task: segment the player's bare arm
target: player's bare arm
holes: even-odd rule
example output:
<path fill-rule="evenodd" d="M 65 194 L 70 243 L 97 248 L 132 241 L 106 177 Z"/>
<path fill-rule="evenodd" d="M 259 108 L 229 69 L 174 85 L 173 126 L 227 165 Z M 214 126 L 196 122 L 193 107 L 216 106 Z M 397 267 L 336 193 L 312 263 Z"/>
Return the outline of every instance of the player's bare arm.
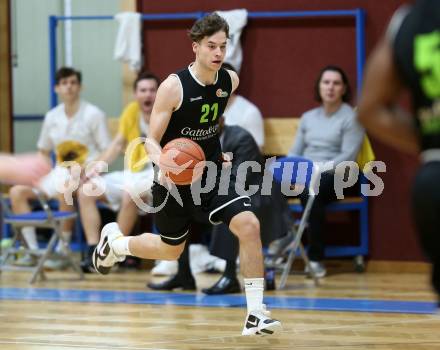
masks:
<path fill-rule="evenodd" d="M 233 71 L 229 70 L 227 70 L 231 77 L 232 85 L 232 89 L 231 93 L 232 93 L 238 88 L 239 84 L 239 79 L 237 73 Z"/>
<path fill-rule="evenodd" d="M 417 137 L 413 122 L 409 115 L 397 108 L 396 104 L 401 91 L 403 87 L 394 63 L 391 46 L 388 41 L 384 39 L 376 48 L 372 54 L 367 64 L 362 98 L 359 105 L 359 112 L 358 116 L 359 120 L 369 132 L 384 142 L 402 151 L 416 154 L 419 150 Z"/>
<path fill-rule="evenodd" d="M 148 153 L 154 163 L 159 164 L 160 147 L 159 144 L 168 126 L 172 113 L 178 106 L 182 97 L 181 87 L 179 79 L 175 75 L 171 75 L 163 81 L 159 87 L 157 93 L 156 98 L 151 115 L 150 120 L 149 138 L 145 145 Z"/>

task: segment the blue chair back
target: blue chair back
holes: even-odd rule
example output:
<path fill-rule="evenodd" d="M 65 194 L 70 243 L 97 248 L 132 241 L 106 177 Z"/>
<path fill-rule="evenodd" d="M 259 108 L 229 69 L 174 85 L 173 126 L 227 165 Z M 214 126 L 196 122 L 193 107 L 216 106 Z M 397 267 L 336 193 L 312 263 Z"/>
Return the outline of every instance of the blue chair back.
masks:
<path fill-rule="evenodd" d="M 289 157 L 283 157 L 278 159 L 272 164 L 270 169 L 276 182 L 283 184 L 298 185 L 302 185 L 309 188 L 313 173 L 316 169 L 312 161 L 306 158 L 297 156 L 291 156 Z"/>

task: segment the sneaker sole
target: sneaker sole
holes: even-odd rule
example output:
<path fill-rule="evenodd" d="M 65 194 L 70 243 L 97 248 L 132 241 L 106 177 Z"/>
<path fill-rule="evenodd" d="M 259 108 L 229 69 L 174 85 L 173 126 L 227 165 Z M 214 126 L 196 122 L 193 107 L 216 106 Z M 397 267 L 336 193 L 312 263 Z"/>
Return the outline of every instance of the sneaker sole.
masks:
<path fill-rule="evenodd" d="M 62 271 L 67 270 L 70 264 L 65 264 L 67 265 L 56 265 L 58 266 L 43 265 L 44 270 L 49 271 Z"/>
<path fill-rule="evenodd" d="M 326 271 L 325 273 L 316 274 L 315 272 L 315 277 L 318 278 L 323 278 L 327 276 L 327 275 Z M 313 278 L 313 277 L 310 272 L 307 272 L 306 275 L 306 277 L 310 279 Z"/>
<path fill-rule="evenodd" d="M 94 269 L 100 274 L 105 275 L 109 273 L 111 269 L 111 267 L 107 267 L 103 266 L 98 267 L 98 258 L 102 258 L 98 252 L 100 251 L 103 246 L 105 246 L 104 250 L 104 254 L 107 256 L 110 250 L 110 246 L 108 243 L 108 235 L 103 235 L 100 239 L 99 243 L 98 244 L 93 253 L 92 260 Z"/>
<path fill-rule="evenodd" d="M 258 331 L 257 327 L 252 328 L 254 329 L 247 329 L 242 331 L 242 336 L 251 336 L 260 335 L 260 333 Z"/>
<path fill-rule="evenodd" d="M 275 333 L 283 330 L 283 328 L 280 322 L 278 321 L 274 321 L 276 322 L 273 322 L 265 328 L 260 330 L 255 334 L 263 336 L 272 335 Z"/>
<path fill-rule="evenodd" d="M 11 264 L 14 266 L 19 267 L 36 267 L 37 265 L 37 263 L 33 264 L 19 263 L 13 263 L 15 264 Z"/>

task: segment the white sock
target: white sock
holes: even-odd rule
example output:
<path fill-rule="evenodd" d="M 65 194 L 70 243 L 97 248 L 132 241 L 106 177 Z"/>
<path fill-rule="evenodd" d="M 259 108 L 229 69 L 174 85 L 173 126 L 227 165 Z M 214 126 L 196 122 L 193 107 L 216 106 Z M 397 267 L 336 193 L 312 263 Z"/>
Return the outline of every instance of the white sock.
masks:
<path fill-rule="evenodd" d="M 24 239 L 30 250 L 36 250 L 39 248 L 37 240 L 36 232 L 35 227 L 31 226 L 26 226 L 24 227 L 23 227 L 21 232 Z"/>
<path fill-rule="evenodd" d="M 134 255 L 130 252 L 129 247 L 129 241 L 133 238 L 131 237 L 121 236 L 111 242 L 111 247 L 116 255 L 123 256 L 130 255 Z"/>
<path fill-rule="evenodd" d="M 72 233 L 71 231 L 62 231 L 61 236 L 64 238 L 58 240 L 55 250 L 55 252 L 60 253 L 66 252 L 64 248 L 66 244 L 69 244 L 71 239 Z"/>
<path fill-rule="evenodd" d="M 263 302 L 264 282 L 264 278 L 244 278 L 245 291 L 247 304 L 247 309 L 248 313 L 252 311 L 259 310 L 263 310 Z"/>

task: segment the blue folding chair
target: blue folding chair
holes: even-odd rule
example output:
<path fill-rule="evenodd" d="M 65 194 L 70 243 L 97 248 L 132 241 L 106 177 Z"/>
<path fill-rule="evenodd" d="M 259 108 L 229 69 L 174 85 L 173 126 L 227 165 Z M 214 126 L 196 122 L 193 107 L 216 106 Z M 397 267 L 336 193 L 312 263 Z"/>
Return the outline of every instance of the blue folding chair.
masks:
<path fill-rule="evenodd" d="M 306 187 L 309 191 L 309 196 L 300 220 L 293 241 L 283 250 L 288 252 L 288 257 L 286 262 L 281 266 L 282 270 L 282 274 L 278 289 L 284 288 L 294 260 L 297 254 L 298 249 L 301 256 L 308 270 L 316 285 L 318 285 L 319 281 L 310 265 L 310 262 L 301 241 L 303 234 L 308 222 L 311 208 L 315 199 L 317 187 L 320 176 L 320 170 L 311 160 L 301 157 L 285 157 L 277 159 L 272 165 L 270 169 L 273 175 L 274 180 L 281 184 L 284 194 L 286 190 L 293 189 L 298 196 Z"/>
<path fill-rule="evenodd" d="M 82 280 L 84 277 L 83 272 L 77 263 L 73 260 L 69 244 L 69 242 L 65 242 L 65 251 L 62 255 L 54 253 L 55 244 L 59 240 L 65 240 L 61 234 L 61 230 L 63 223 L 67 220 L 75 219 L 78 215 L 74 212 L 52 211 L 43 195 L 37 189 L 33 189 L 42 208 L 43 209 L 24 214 L 16 214 L 12 213 L 7 202 L 0 192 L 0 201 L 2 208 L 2 219 L 4 224 L 9 224 L 13 230 L 12 244 L 2 252 L 0 260 L 0 270 L 17 270 L 27 270 L 31 269 L 33 272 L 30 281 L 31 284 L 35 282 L 39 275 L 42 279 L 46 279 L 44 272 L 44 262 L 51 256 L 61 259 L 66 259 L 69 264 L 79 275 Z M 41 250 L 30 250 L 28 246 L 25 249 L 17 248 L 19 241 L 25 242 L 21 234 L 21 228 L 25 226 L 32 226 L 38 228 L 49 228 L 54 230 L 45 249 Z M 14 267 L 9 264 L 10 259 L 18 252 L 24 252 L 32 255 L 38 257 L 38 262 L 36 267 Z"/>

